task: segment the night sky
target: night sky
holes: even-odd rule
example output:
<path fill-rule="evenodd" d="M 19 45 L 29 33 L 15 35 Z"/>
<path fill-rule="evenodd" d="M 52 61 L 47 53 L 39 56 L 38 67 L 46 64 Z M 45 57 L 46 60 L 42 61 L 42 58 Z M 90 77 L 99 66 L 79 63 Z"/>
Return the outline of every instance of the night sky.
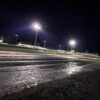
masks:
<path fill-rule="evenodd" d="M 89 0 L 91 1 L 85 0 L 78 0 L 80 1 L 74 0 L 48 0 L 25 0 L 0 0 L 0 34 L 4 36 L 8 42 L 13 43 L 14 43 L 15 38 L 15 34 L 18 34 L 19 36 L 18 41 L 21 42 L 23 41 L 27 43 L 32 43 L 33 45 L 34 41 L 35 33 L 31 26 L 33 22 L 37 21 L 41 24 L 42 28 L 42 29 L 38 34 L 38 44 L 39 42 L 42 47 L 43 45 L 43 40 L 46 40 L 47 42 L 47 47 L 57 49 L 58 47 L 58 45 L 62 45 L 62 48 L 66 50 L 66 49 L 70 47 L 68 45 L 68 41 L 69 39 L 73 39 L 77 40 L 77 44 L 76 49 L 77 51 L 81 51 L 85 52 L 86 50 L 89 52 L 99 52 L 100 54 L 100 1 L 98 0 L 99 1 L 93 0 L 95 1 Z"/>

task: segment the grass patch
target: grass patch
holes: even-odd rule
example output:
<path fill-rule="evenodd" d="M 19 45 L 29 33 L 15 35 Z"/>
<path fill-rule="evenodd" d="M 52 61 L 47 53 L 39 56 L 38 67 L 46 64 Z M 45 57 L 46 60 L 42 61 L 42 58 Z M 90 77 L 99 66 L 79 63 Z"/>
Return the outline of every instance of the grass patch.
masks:
<path fill-rule="evenodd" d="M 59 53 L 55 50 L 42 50 L 34 48 L 31 48 L 21 47 L 10 45 L 0 44 L 0 50 L 10 51 L 23 52 L 36 53 L 36 52 L 39 53 L 39 52 L 46 53 L 54 53 L 56 54 Z"/>
<path fill-rule="evenodd" d="M 8 45 L 0 44 L 0 50 L 15 51 L 20 52 L 39 52 L 40 50 L 33 48 L 35 49 L 31 48 L 19 47 L 11 45 Z"/>

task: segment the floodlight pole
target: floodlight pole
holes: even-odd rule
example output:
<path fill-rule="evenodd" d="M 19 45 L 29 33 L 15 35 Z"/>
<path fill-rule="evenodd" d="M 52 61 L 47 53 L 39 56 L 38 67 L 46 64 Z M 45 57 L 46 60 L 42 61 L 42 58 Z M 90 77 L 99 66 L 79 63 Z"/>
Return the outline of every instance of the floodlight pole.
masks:
<path fill-rule="evenodd" d="M 44 41 L 44 46 L 43 46 L 45 49 L 46 45 L 46 41 Z"/>
<path fill-rule="evenodd" d="M 17 45 L 18 36 L 16 33 L 16 43 Z"/>
<path fill-rule="evenodd" d="M 33 24 L 35 25 L 33 26 L 36 33 L 35 37 L 34 46 L 36 46 L 37 42 L 37 38 L 38 32 L 40 29 L 40 28 L 39 24 L 35 23 L 37 24 Z"/>
<path fill-rule="evenodd" d="M 36 46 L 37 39 L 37 35 L 38 31 L 37 29 L 35 37 L 34 46 Z"/>
<path fill-rule="evenodd" d="M 71 51 L 73 49 L 72 45 L 71 47 Z"/>

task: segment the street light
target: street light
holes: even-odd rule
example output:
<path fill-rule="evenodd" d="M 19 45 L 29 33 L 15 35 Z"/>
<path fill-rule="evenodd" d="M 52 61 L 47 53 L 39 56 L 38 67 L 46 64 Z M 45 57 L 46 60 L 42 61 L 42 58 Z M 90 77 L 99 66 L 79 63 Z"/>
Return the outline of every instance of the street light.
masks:
<path fill-rule="evenodd" d="M 46 45 L 46 41 L 44 39 L 43 43 L 44 41 L 44 46 L 43 46 L 45 49 Z"/>
<path fill-rule="evenodd" d="M 70 47 L 71 45 L 71 51 L 73 47 L 74 48 L 76 44 L 76 41 L 74 40 L 70 40 L 69 43 Z"/>
<path fill-rule="evenodd" d="M 60 51 L 62 46 L 60 45 L 59 45 L 59 47 L 58 45 L 59 49 Z"/>
<path fill-rule="evenodd" d="M 18 35 L 18 34 L 14 35 L 16 36 L 16 43 L 17 45 Z"/>
<path fill-rule="evenodd" d="M 59 47 L 59 52 L 62 53 L 62 48 L 61 50 L 62 46 L 61 45 L 57 46 Z"/>
<path fill-rule="evenodd" d="M 33 27 L 36 32 L 34 44 L 34 46 L 36 46 L 37 38 L 37 34 L 38 32 L 41 28 L 39 24 L 38 23 L 34 23 L 36 24 L 33 24 Z"/>

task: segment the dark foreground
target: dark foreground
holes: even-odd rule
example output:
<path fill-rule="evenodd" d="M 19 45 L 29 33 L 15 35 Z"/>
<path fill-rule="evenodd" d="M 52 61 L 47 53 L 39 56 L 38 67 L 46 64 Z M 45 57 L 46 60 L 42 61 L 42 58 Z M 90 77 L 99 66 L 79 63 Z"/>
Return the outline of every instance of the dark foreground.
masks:
<path fill-rule="evenodd" d="M 91 72 L 81 73 L 78 75 L 73 76 L 68 78 L 64 78 L 60 80 L 56 80 L 52 82 L 48 82 L 44 84 L 39 85 L 35 87 L 33 87 L 30 89 L 25 89 L 22 91 L 18 93 L 14 93 L 10 95 L 7 95 L 1 99 L 0 100 L 100 100 L 100 70 L 96 70 L 95 72 Z"/>
<path fill-rule="evenodd" d="M 100 57 L 96 56 L 88 55 L 75 55 L 71 56 L 53 55 L 41 53 L 24 53 L 1 51 L 0 54 L 0 100 L 100 100 L 100 77 L 99 79 L 100 73 Z"/>

